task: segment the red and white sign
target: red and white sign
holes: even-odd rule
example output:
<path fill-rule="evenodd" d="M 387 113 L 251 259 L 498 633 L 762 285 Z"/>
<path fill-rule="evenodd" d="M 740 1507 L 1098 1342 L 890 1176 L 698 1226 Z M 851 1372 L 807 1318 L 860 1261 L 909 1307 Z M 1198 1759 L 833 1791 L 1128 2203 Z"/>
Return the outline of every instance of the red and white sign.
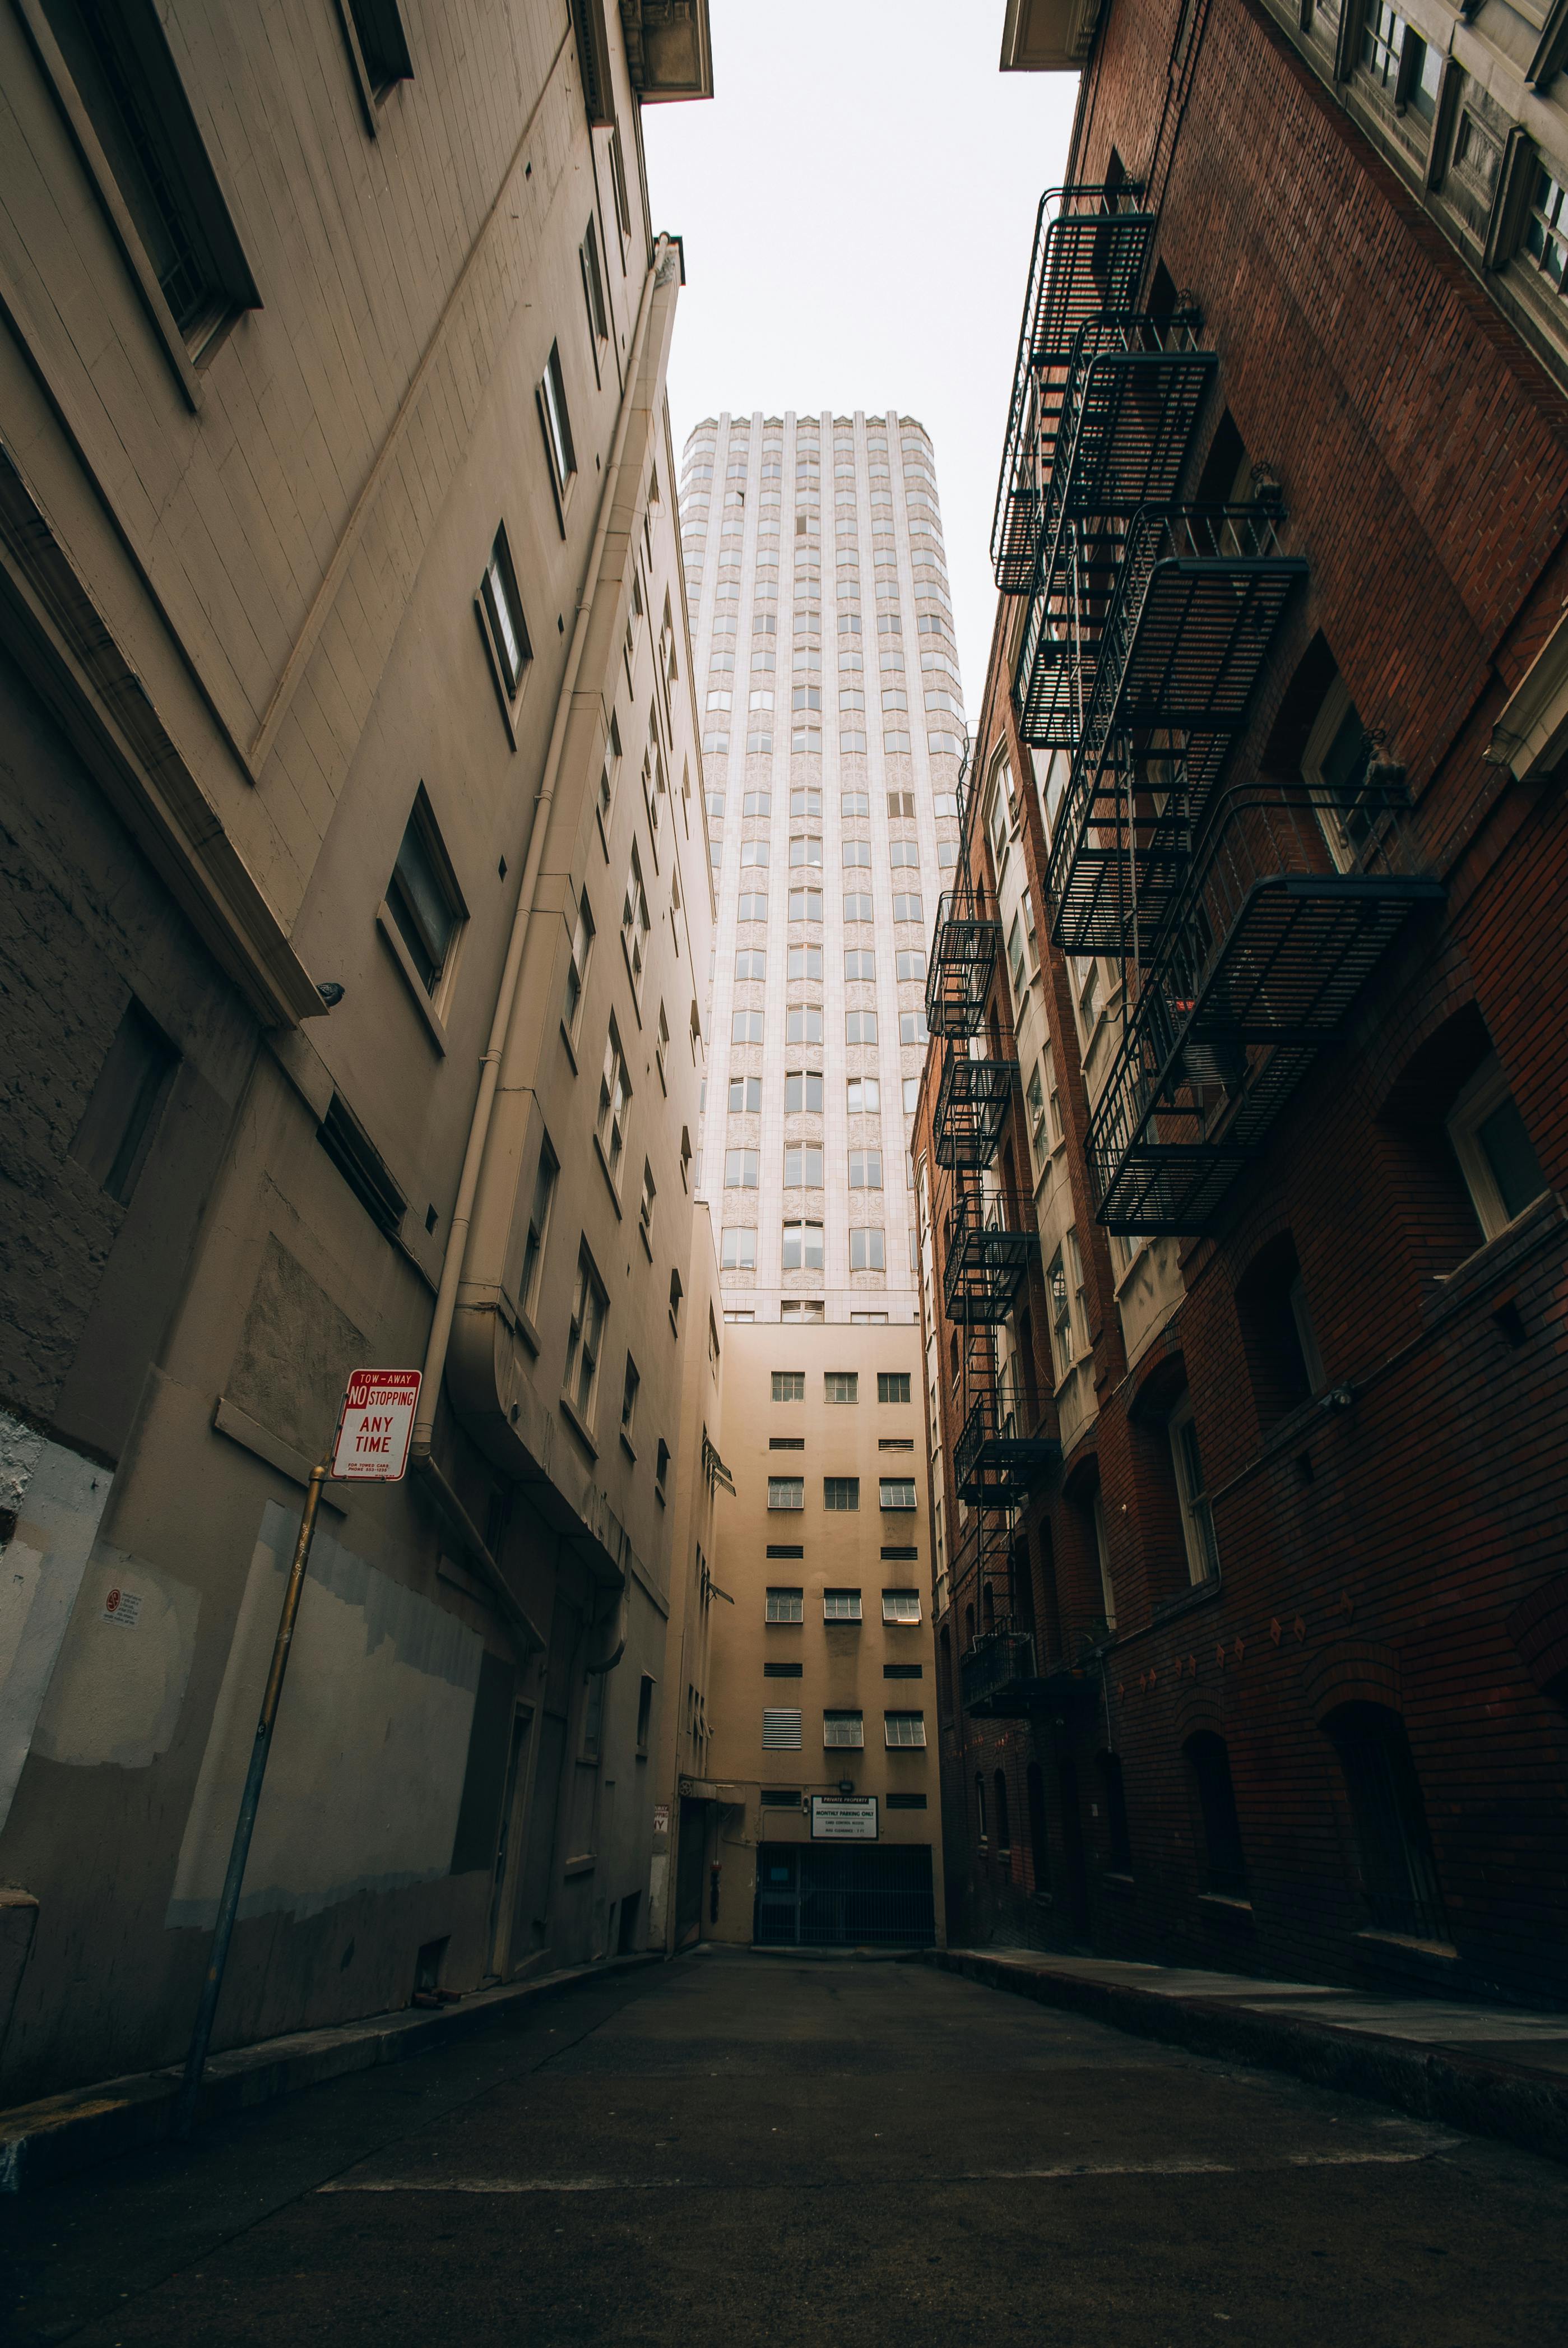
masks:
<path fill-rule="evenodd" d="M 421 1383 L 421 1373 L 411 1370 L 357 1369 L 350 1375 L 333 1449 L 331 1476 L 337 1480 L 399 1480 L 404 1477 Z"/>

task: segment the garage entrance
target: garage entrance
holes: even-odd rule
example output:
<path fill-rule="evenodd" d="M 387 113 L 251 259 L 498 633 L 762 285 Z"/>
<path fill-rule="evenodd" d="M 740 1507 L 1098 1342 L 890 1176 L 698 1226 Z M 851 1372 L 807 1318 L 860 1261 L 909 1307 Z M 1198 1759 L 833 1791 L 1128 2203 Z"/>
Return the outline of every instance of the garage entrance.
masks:
<path fill-rule="evenodd" d="M 873 1848 L 764 1843 L 759 1846 L 753 1938 L 758 1944 L 811 1946 L 929 1946 L 935 1940 L 930 1846 L 909 1845 Z"/>

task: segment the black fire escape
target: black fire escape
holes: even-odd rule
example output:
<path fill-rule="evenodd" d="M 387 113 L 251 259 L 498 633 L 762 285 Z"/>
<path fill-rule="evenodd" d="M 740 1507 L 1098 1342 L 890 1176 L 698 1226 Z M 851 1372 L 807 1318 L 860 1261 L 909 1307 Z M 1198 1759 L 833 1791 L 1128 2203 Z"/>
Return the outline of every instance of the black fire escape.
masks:
<path fill-rule="evenodd" d="M 960 1663 L 964 1708 L 986 1716 L 1014 1716 L 1032 1709 L 1038 1682 L 1031 1630 L 1014 1620 L 1014 1559 L 1020 1510 L 1061 1452 L 1020 1369 L 1021 1354 L 1002 1343 L 1039 1248 L 1031 1205 L 992 1174 L 1017 1094 L 1019 1068 L 1002 1041 L 996 975 L 1001 933 L 973 837 L 978 810 L 967 778 L 961 795 L 961 880 L 939 903 L 927 989 L 927 1025 L 941 1041 L 942 1068 L 933 1121 L 933 1217 L 941 1234 L 941 1302 L 949 1334 L 942 1371 L 951 1380 L 959 1429 L 953 1453 L 951 1583 L 955 1619 L 968 1627 Z"/>
<path fill-rule="evenodd" d="M 1266 1145 L 1269 1128 L 1316 1055 L 1342 1030 L 1363 983 L 1412 911 L 1443 893 L 1410 856 L 1403 775 L 1366 741 L 1351 778 L 1334 791 L 1233 771 L 1230 757 L 1305 564 L 1283 541 L 1286 516 L 1274 485 L 1256 469 L 1245 502 L 1184 504 L 1181 488 L 1217 362 L 1202 345 L 1200 314 L 1187 300 L 1158 315 L 1134 307 L 1153 225 L 1127 184 L 1063 192 L 1043 203 L 992 540 L 998 587 L 1030 598 L 1014 685 L 1020 732 L 1029 744 L 1071 756 L 1065 787 L 1055 798 L 1046 885 L 1054 940 L 1070 955 L 1111 957 L 1122 963 L 1124 1036 L 1090 1126 L 1088 1164 L 1100 1220 L 1118 1232 L 1196 1234 L 1212 1229 L 1232 1182 Z"/>

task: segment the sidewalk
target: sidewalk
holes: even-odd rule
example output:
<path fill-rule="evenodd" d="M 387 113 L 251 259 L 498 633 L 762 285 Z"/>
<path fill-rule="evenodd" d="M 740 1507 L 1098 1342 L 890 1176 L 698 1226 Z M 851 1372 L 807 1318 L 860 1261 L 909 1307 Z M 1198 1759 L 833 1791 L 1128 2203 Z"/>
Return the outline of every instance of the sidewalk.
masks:
<path fill-rule="evenodd" d="M 294 2034 L 213 2055 L 207 2064 L 197 2114 L 197 2125 L 381 2063 L 400 2061 L 433 2046 L 447 2044 L 517 2007 L 664 1961 L 661 1952 L 609 1960 L 471 1994 L 438 2011 L 408 2008 L 333 2027 Z M 182 2066 L 126 2076 L 0 2112 L 0 2194 L 31 2190 L 125 2153 L 164 2141 L 170 2134 Z"/>
<path fill-rule="evenodd" d="M 974 1981 L 1202 2054 L 1286 2071 L 1309 2083 L 1388 2104 L 1407 2113 L 1503 2140 L 1538 2155 L 1568 2161 L 1568 2014 L 1490 2008 L 1121 1961 L 1000 1949 L 930 1952 L 928 1962 Z"/>

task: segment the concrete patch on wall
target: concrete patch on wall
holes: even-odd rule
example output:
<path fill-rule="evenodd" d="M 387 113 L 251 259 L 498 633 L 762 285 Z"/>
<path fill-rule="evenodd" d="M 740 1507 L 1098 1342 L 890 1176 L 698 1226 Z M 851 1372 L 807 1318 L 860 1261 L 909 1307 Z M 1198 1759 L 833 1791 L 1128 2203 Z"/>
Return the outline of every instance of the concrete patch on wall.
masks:
<path fill-rule="evenodd" d="M 86 1569 L 77 1605 L 35 1733 L 33 1747 L 43 1758 L 75 1766 L 146 1767 L 171 1744 L 193 1658 L 200 1599 L 199 1591 L 105 1542 L 96 1548 Z"/>
<path fill-rule="evenodd" d="M 482 1638 L 318 1529 L 301 1605 L 241 1903 L 241 1917 L 281 1912 L 306 1918 L 362 1890 L 389 1890 L 445 1877 L 449 1867 L 483 1647 Z M 296 1515 L 270 1501 L 263 1515 L 182 1846 L 166 1925 L 211 1927 L 225 1869 L 297 1528 Z"/>
<path fill-rule="evenodd" d="M 112 1472 L 46 1437 L 4 1411 L 0 1411 L 0 1476 L 5 1510 L 15 1517 L 15 1530 L 0 1555 L 0 1828 L 5 1822 L 112 1485 Z"/>

